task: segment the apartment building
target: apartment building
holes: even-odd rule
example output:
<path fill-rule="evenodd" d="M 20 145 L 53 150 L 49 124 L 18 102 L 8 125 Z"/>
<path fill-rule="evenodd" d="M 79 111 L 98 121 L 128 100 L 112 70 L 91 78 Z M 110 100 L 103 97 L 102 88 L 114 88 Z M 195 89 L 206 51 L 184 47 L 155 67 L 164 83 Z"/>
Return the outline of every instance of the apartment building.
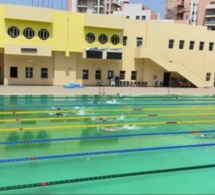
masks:
<path fill-rule="evenodd" d="M 176 24 L 177 23 L 187 24 L 194 25 L 203 25 L 208 27 L 208 30 L 215 30 L 215 26 L 214 22 L 215 16 L 214 18 L 215 6 L 215 1 L 213 0 L 166 0 L 166 9 L 165 18 L 168 19 L 174 19 Z"/>
<path fill-rule="evenodd" d="M 68 0 L 68 11 L 84 13 L 88 13 L 103 14 L 111 14 L 115 11 L 120 10 L 120 4 L 119 0 Z"/>
<path fill-rule="evenodd" d="M 123 11 L 115 11 L 114 10 L 113 15 L 123 16 L 127 18 L 127 19 L 144 20 L 156 20 L 160 19 L 159 14 L 151 10 L 146 6 L 142 4 L 135 4 L 123 3 L 121 9 Z"/>
<path fill-rule="evenodd" d="M 160 85 L 166 87 L 171 85 L 172 79 L 176 85 L 180 83 L 175 81 L 182 81 L 189 84 L 194 87 L 210 87 L 214 86 L 215 69 L 214 60 L 215 62 L 214 31 L 208 31 L 205 26 L 189 25 L 161 22 L 158 20 L 131 20 L 121 16 L 101 14 L 81 13 L 24 6 L 8 5 L 0 5 L 0 83 L 4 85 L 63 85 L 72 82 L 76 82 L 86 86 L 92 86 L 102 82 L 105 86 L 110 86 L 112 78 L 118 77 L 122 82 L 129 83 L 135 83 L 140 86 L 145 82 L 149 86 L 154 86 L 154 75 L 158 76 Z"/>

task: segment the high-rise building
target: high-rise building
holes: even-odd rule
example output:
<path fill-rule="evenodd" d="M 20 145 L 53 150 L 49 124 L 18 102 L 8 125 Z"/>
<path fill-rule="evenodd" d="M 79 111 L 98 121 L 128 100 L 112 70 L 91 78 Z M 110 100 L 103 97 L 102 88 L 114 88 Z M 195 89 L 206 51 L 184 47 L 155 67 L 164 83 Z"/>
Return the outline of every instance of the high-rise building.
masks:
<path fill-rule="evenodd" d="M 208 27 L 208 30 L 215 30 L 215 1 L 213 0 L 166 0 L 166 4 L 165 9 L 166 7 L 165 18 L 168 19 L 174 19 L 176 24 L 177 23 L 181 23 L 193 25 L 203 25 Z"/>
<path fill-rule="evenodd" d="M 87 13 L 104 14 L 112 14 L 114 10 L 115 11 L 120 10 L 120 1 L 118 0 L 68 0 L 68 6 L 67 6 L 69 11 Z"/>

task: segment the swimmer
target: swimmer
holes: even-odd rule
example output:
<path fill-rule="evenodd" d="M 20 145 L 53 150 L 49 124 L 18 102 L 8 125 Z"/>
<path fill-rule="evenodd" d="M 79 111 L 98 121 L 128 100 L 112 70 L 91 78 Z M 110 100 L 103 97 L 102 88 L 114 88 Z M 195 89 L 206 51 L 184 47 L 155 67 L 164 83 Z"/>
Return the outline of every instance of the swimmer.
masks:
<path fill-rule="evenodd" d="M 52 107 L 51 110 L 65 110 L 59 107 Z"/>
<path fill-rule="evenodd" d="M 120 94 L 118 93 L 115 95 L 120 96 Z"/>
<path fill-rule="evenodd" d="M 117 129 L 113 128 L 101 127 L 97 127 L 98 131 L 100 128 L 100 130 L 112 132 L 117 131 Z"/>
<path fill-rule="evenodd" d="M 102 117 L 96 118 L 98 117 L 94 117 L 90 120 L 95 121 L 106 121 L 106 118 Z"/>
<path fill-rule="evenodd" d="M 93 104 L 99 104 L 99 102 L 98 101 L 94 101 Z"/>
<path fill-rule="evenodd" d="M 201 134 L 201 137 L 204 138 L 212 138 L 206 134 Z"/>

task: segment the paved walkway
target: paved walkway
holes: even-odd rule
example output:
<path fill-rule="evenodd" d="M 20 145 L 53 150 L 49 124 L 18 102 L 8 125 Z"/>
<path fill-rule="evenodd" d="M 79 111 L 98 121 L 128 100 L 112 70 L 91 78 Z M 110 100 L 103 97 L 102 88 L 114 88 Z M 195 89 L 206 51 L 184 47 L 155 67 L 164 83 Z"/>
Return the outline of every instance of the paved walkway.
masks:
<path fill-rule="evenodd" d="M 99 94 L 99 89 L 102 94 L 104 89 L 105 94 L 114 94 L 118 93 L 123 94 L 197 94 L 201 95 L 200 94 L 204 95 L 215 94 L 215 89 L 214 87 L 210 88 L 173 88 L 157 87 L 159 88 L 151 87 L 105 87 L 100 88 L 96 86 L 92 87 L 88 87 L 77 89 L 64 89 L 63 86 L 10 86 L 0 85 L 0 95 L 7 95 L 12 94 L 16 95 L 21 94 L 61 94 L 70 94 L 74 95 L 79 94 Z"/>

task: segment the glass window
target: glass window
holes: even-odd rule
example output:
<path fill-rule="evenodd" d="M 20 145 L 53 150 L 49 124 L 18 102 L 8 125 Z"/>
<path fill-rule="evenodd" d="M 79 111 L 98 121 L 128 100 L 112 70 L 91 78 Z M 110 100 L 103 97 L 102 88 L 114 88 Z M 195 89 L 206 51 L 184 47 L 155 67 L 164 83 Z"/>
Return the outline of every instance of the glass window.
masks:
<path fill-rule="evenodd" d="M 10 67 L 10 78 L 17 78 L 18 76 L 18 67 Z"/>
<path fill-rule="evenodd" d="M 111 38 L 111 43 L 112 41 L 113 45 L 117 45 L 120 41 L 120 37 L 117 35 L 113 35 Z"/>
<path fill-rule="evenodd" d="M 25 77 L 28 78 L 33 78 L 33 68 L 31 67 L 26 67 L 25 70 Z"/>
<path fill-rule="evenodd" d="M 41 78 L 48 78 L 48 68 L 41 68 Z"/>
<path fill-rule="evenodd" d="M 195 42 L 194 41 L 190 41 L 189 49 L 192 50 L 194 49 Z"/>
<path fill-rule="evenodd" d="M 41 38 L 39 39 L 46 40 L 49 38 L 49 33 L 46 29 L 42 29 L 38 32 L 38 36 Z"/>
<path fill-rule="evenodd" d="M 123 36 L 123 46 L 126 46 L 127 44 L 127 36 Z"/>
<path fill-rule="evenodd" d="M 137 47 L 142 47 L 142 44 L 143 38 L 139 37 L 137 37 L 136 41 Z"/>
<path fill-rule="evenodd" d="M 8 31 L 8 35 L 13 38 L 14 38 L 18 37 L 20 33 L 18 28 L 14 26 L 10 27 L 9 27 Z"/>
<path fill-rule="evenodd" d="M 93 43 L 95 40 L 95 35 L 92 33 L 88 33 L 85 37 L 86 41 L 89 43 Z"/>
<path fill-rule="evenodd" d="M 146 16 L 142 16 L 142 20 L 146 20 Z"/>
<path fill-rule="evenodd" d="M 204 48 L 204 42 L 200 42 L 199 45 L 199 50 L 203 50 Z"/>
<path fill-rule="evenodd" d="M 136 20 L 140 20 L 140 16 L 136 16 Z"/>
<path fill-rule="evenodd" d="M 179 49 L 183 49 L 184 47 L 184 43 L 185 41 L 184 40 L 180 40 L 179 43 Z"/>
<path fill-rule="evenodd" d="M 24 28 L 23 35 L 28 39 L 32 39 L 34 37 L 34 33 L 35 34 L 33 29 L 31 28 L 26 28 L 25 30 Z"/>
<path fill-rule="evenodd" d="M 131 16 L 126 16 L 126 19 L 129 19 L 130 17 Z"/>
<path fill-rule="evenodd" d="M 174 46 L 174 41 L 175 40 L 171 39 L 169 41 L 169 46 L 168 46 L 171 50 Z"/>
<path fill-rule="evenodd" d="M 213 51 L 214 43 L 215 42 L 210 42 L 209 45 L 209 51 Z"/>
<path fill-rule="evenodd" d="M 211 73 L 206 73 L 206 81 L 210 81 L 211 75 Z"/>
<path fill-rule="evenodd" d="M 106 35 L 105 34 L 101 34 L 98 39 L 101 44 L 103 44 L 107 43 L 108 39 Z"/>
<path fill-rule="evenodd" d="M 82 73 L 82 79 L 88 80 L 87 79 L 89 78 L 89 70 L 84 69 Z"/>
<path fill-rule="evenodd" d="M 119 76 L 120 79 L 123 80 L 125 79 L 125 71 L 120 71 Z"/>
<path fill-rule="evenodd" d="M 131 80 L 136 80 L 137 72 L 135 71 L 131 71 Z"/>
<path fill-rule="evenodd" d="M 101 70 L 96 70 L 95 73 L 95 79 L 97 80 L 101 80 Z"/>

